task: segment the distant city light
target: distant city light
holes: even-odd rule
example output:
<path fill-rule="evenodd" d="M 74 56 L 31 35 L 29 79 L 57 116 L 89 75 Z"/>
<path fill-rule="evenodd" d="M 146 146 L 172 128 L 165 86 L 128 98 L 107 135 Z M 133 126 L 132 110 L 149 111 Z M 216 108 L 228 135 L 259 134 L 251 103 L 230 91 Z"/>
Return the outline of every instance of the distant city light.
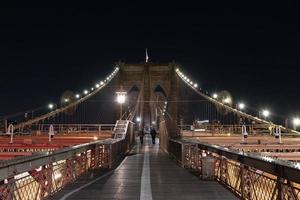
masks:
<path fill-rule="evenodd" d="M 100 83 L 101 87 L 104 83 L 102 80 Z"/>
<path fill-rule="evenodd" d="M 217 99 L 218 98 L 218 94 L 214 93 L 213 96 L 214 99 Z"/>
<path fill-rule="evenodd" d="M 98 88 L 101 86 L 98 84 L 96 84 L 95 87 Z"/>
<path fill-rule="evenodd" d="M 84 93 L 85 95 L 89 93 L 88 90 L 84 90 Z"/>
<path fill-rule="evenodd" d="M 70 99 L 66 98 L 64 100 L 65 103 L 69 102 L 69 100 Z"/>
<path fill-rule="evenodd" d="M 78 99 L 80 98 L 80 95 L 78 94 L 77 93 L 75 97 Z"/>
<path fill-rule="evenodd" d="M 196 89 L 198 86 L 198 84 L 195 83 L 194 86 Z"/>

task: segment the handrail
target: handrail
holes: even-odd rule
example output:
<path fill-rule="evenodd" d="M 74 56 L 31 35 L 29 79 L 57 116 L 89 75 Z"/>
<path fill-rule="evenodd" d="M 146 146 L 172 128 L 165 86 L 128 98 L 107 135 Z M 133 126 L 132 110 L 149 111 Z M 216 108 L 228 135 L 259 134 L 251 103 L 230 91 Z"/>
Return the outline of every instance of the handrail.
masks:
<path fill-rule="evenodd" d="M 169 139 L 171 141 L 183 144 L 189 144 L 196 145 L 199 149 L 218 154 L 220 156 L 226 157 L 226 158 L 237 162 L 260 170 L 294 182 L 300 183 L 300 164 L 282 160 L 275 159 L 267 156 L 259 155 L 252 153 L 247 153 L 240 151 L 223 147 L 217 145 L 201 143 L 201 142 L 195 140 L 181 139 Z"/>
<path fill-rule="evenodd" d="M 32 155 L 24 157 L 16 158 L 11 160 L 5 161 L 0 162 L 0 181 L 5 179 L 5 178 L 13 176 L 34 169 L 32 168 L 37 168 L 43 165 L 51 160 L 51 162 L 55 162 L 61 160 L 61 158 L 66 159 L 73 156 L 75 154 L 83 151 L 87 149 L 96 145 L 106 145 L 113 144 L 121 140 L 107 139 L 106 140 L 96 141 L 84 144 L 76 145 L 72 147 L 68 147 L 63 149 L 56 150 L 52 152 L 40 152 L 37 154 Z M 21 169 L 19 166 L 22 165 Z"/>

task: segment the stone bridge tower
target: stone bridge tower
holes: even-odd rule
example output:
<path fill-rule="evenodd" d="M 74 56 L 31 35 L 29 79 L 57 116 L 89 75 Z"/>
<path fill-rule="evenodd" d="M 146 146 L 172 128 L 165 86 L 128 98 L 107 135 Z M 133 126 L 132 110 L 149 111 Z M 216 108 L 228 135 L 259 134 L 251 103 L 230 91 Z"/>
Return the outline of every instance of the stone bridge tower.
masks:
<path fill-rule="evenodd" d="M 179 79 L 176 75 L 175 71 L 178 66 L 179 65 L 173 62 L 171 63 L 145 63 L 135 64 L 123 63 L 121 62 L 116 64 L 120 68 L 118 80 L 119 80 L 119 86 L 126 90 L 127 92 L 131 90 L 132 87 L 137 87 L 141 94 L 141 98 L 139 104 L 139 110 L 138 114 L 141 118 L 140 127 L 149 127 L 154 124 L 159 123 L 160 119 L 162 121 L 161 114 L 159 111 L 159 106 L 162 102 L 167 101 L 167 110 L 165 116 L 168 133 L 168 137 L 176 137 L 178 134 L 177 124 L 178 120 L 177 106 L 178 90 L 178 83 Z"/>

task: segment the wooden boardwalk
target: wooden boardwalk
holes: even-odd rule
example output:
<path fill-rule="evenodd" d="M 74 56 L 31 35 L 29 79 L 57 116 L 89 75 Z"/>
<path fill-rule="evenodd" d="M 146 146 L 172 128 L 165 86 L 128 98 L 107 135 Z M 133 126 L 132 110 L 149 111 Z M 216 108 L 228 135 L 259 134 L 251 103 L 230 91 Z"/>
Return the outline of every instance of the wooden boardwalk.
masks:
<path fill-rule="evenodd" d="M 202 181 L 197 177 L 193 175 L 186 170 L 177 166 L 174 162 L 170 160 L 166 154 L 159 151 L 158 144 L 154 145 L 151 144 L 149 136 L 145 136 L 145 141 L 143 146 L 137 145 L 133 155 L 127 156 L 120 166 L 109 174 L 101 178 L 90 180 L 84 183 L 82 182 L 76 183 L 62 190 L 54 199 L 62 199 L 75 200 L 80 199 L 84 200 L 91 199 L 126 199 L 135 200 L 142 199 L 149 200 L 153 199 L 158 200 L 197 199 L 210 199 L 231 200 L 238 199 L 231 193 L 218 183 L 213 181 Z"/>

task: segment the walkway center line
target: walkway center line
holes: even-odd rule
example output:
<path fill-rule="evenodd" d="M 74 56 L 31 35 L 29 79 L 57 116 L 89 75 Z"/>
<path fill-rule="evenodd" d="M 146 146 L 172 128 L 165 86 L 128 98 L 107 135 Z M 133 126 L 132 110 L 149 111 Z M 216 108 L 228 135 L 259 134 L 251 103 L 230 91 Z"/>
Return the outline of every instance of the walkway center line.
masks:
<path fill-rule="evenodd" d="M 151 185 L 150 171 L 149 146 L 147 145 L 145 146 L 144 157 L 143 166 L 142 170 L 141 183 L 140 200 L 152 200 L 152 196 Z"/>

